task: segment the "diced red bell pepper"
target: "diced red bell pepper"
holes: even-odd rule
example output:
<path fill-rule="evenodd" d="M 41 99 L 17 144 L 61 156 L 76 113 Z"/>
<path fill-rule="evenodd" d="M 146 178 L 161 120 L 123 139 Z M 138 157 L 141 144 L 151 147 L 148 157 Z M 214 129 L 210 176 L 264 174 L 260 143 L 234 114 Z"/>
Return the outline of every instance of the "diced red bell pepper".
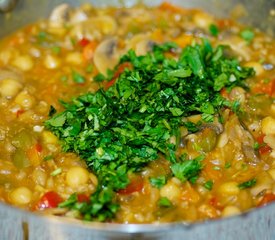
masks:
<path fill-rule="evenodd" d="M 144 182 L 142 177 L 141 176 L 137 176 L 137 177 L 132 178 L 130 183 L 125 189 L 121 189 L 117 192 L 120 194 L 122 194 L 127 195 L 135 192 L 139 192 L 143 189 L 144 185 Z"/>
<path fill-rule="evenodd" d="M 63 200 L 61 196 L 57 193 L 54 191 L 50 191 L 44 194 L 36 205 L 35 208 L 37 210 L 41 210 L 49 208 L 54 208 L 58 207 L 58 206 Z"/>
<path fill-rule="evenodd" d="M 85 194 L 78 194 L 77 197 L 78 202 L 83 203 L 84 202 L 88 203 L 90 200 L 89 196 L 88 196 Z"/>
<path fill-rule="evenodd" d="M 258 206 L 263 206 L 271 202 L 275 201 L 275 194 L 271 193 L 266 193 L 262 199 L 258 204 Z"/>
<path fill-rule="evenodd" d="M 271 152 L 271 147 L 269 146 L 265 143 L 264 144 L 264 139 L 265 135 L 264 134 L 260 135 L 257 139 L 257 141 L 260 146 L 258 150 L 261 156 L 262 155 L 267 154 L 267 153 Z"/>
<path fill-rule="evenodd" d="M 84 47 L 90 43 L 90 40 L 86 39 L 87 38 L 83 38 L 77 43 L 81 46 Z"/>

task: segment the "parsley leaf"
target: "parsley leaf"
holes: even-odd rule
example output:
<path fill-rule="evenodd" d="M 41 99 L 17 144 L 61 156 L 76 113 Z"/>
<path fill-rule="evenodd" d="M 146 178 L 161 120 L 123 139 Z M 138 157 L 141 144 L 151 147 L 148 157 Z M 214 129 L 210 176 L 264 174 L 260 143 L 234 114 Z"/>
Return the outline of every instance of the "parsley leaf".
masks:
<path fill-rule="evenodd" d="M 239 184 L 238 186 L 240 189 L 244 189 L 253 187 L 256 183 L 257 182 L 255 178 L 254 178 L 250 180 Z"/>
<path fill-rule="evenodd" d="M 160 189 L 162 187 L 166 184 L 166 177 L 164 176 L 160 176 L 155 178 L 150 178 L 150 181 L 151 185 L 155 187 Z"/>
<path fill-rule="evenodd" d="M 255 35 L 254 32 L 250 29 L 243 29 L 245 30 L 241 31 L 240 36 L 248 43 L 252 43 L 250 42 L 254 39 Z"/>
<path fill-rule="evenodd" d="M 171 166 L 171 169 L 174 175 L 183 182 L 188 181 L 186 180 L 191 180 L 192 183 L 196 181 L 197 178 L 199 173 L 203 167 L 202 163 L 200 162 L 205 158 L 202 155 L 192 160 L 185 160 L 182 162 L 176 163 Z"/>
<path fill-rule="evenodd" d="M 168 208 L 172 206 L 172 204 L 170 200 L 166 197 L 161 197 L 158 202 L 158 204 L 160 207 L 164 207 Z"/>

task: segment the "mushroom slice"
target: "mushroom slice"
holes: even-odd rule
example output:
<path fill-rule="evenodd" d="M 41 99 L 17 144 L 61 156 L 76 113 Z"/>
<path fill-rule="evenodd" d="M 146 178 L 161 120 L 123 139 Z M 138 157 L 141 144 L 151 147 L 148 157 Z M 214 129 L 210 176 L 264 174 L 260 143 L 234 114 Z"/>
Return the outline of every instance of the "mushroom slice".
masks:
<path fill-rule="evenodd" d="M 69 20 L 69 14 L 71 7 L 67 4 L 60 4 L 62 5 L 58 5 L 56 8 L 55 7 L 51 14 L 49 18 L 49 27 L 54 28 L 58 28 L 63 27 L 64 23 Z"/>
<path fill-rule="evenodd" d="M 108 38 L 101 43 L 99 44 L 94 53 L 94 63 L 100 73 L 101 72 L 102 74 L 106 74 L 108 69 L 111 69 L 115 67 L 119 60 L 119 55 L 117 47 L 118 42 L 117 38 Z"/>
<path fill-rule="evenodd" d="M 142 34 L 135 35 L 132 39 L 131 38 L 127 45 L 127 49 L 131 49 L 135 50 L 137 56 L 144 55 L 148 52 L 152 50 L 152 48 L 155 43 L 149 39 L 149 34 L 144 33 Z"/>

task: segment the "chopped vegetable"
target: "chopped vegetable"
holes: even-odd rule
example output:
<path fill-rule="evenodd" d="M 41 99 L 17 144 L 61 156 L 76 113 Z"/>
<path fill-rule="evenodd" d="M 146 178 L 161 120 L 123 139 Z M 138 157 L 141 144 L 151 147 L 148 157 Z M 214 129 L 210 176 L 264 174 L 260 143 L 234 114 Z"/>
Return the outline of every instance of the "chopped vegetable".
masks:
<path fill-rule="evenodd" d="M 35 209 L 41 210 L 49 208 L 54 208 L 58 207 L 58 206 L 63 200 L 59 194 L 54 191 L 50 191 L 50 192 L 45 193 L 41 198 L 37 204 L 36 203 Z"/>
<path fill-rule="evenodd" d="M 168 198 L 167 197 L 163 197 L 159 199 L 158 204 L 161 208 L 162 207 L 168 208 L 172 206 L 172 204 Z"/>
<path fill-rule="evenodd" d="M 241 189 L 244 189 L 253 187 L 256 183 L 257 182 L 255 178 L 254 178 L 250 180 L 242 183 L 237 186 Z"/>
<path fill-rule="evenodd" d="M 73 71 L 72 74 L 73 81 L 76 83 L 82 84 L 85 83 L 85 79 L 82 75 L 75 71 Z"/>
<path fill-rule="evenodd" d="M 217 26 L 213 24 L 212 23 L 209 27 L 209 30 L 212 36 L 213 35 L 215 37 L 217 37 L 219 34 L 219 30 Z"/>
<path fill-rule="evenodd" d="M 150 181 L 151 185 L 155 187 L 160 189 L 162 187 L 166 184 L 166 180 L 167 181 L 165 176 L 161 176 L 154 178 L 150 178 Z"/>
<path fill-rule="evenodd" d="M 204 187 L 209 190 L 212 190 L 214 182 L 212 180 L 208 180 L 210 181 L 205 182 Z"/>
<path fill-rule="evenodd" d="M 243 29 L 245 30 L 241 31 L 240 35 L 247 43 L 251 43 L 251 42 L 255 36 L 254 32 L 250 29 Z"/>

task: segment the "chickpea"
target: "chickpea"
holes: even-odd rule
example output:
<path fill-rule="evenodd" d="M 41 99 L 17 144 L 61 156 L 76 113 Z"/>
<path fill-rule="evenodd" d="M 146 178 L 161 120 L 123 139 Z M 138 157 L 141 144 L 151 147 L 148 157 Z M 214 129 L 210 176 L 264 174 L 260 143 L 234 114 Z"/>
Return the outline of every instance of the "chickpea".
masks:
<path fill-rule="evenodd" d="M 222 212 L 222 216 L 225 217 L 233 216 L 239 214 L 241 213 L 239 212 L 241 212 L 239 208 L 235 206 L 228 206 L 224 208 Z"/>
<path fill-rule="evenodd" d="M 58 140 L 58 139 L 55 135 L 48 131 L 43 131 L 42 134 L 42 138 L 44 143 L 49 144 L 57 144 Z"/>
<path fill-rule="evenodd" d="M 82 55 L 78 52 L 71 52 L 73 53 L 68 53 L 65 59 L 67 63 L 69 63 L 75 65 L 81 65 L 83 62 Z"/>
<path fill-rule="evenodd" d="M 14 102 L 22 107 L 26 110 L 30 109 L 34 106 L 35 102 L 35 98 L 28 93 L 27 91 L 23 91 L 19 93 L 16 97 L 14 101 Z"/>
<path fill-rule="evenodd" d="M 18 187 L 11 192 L 9 196 L 12 203 L 16 205 L 23 205 L 27 204 L 31 201 L 32 197 L 32 193 L 29 188 L 25 187 Z"/>
<path fill-rule="evenodd" d="M 219 190 L 219 192 L 223 195 L 237 195 L 240 191 L 240 190 L 238 186 L 237 182 L 227 182 L 220 185 Z"/>
<path fill-rule="evenodd" d="M 267 117 L 265 117 L 262 121 L 262 132 L 266 135 L 271 134 L 275 134 L 275 119 L 269 116 Z"/>
<path fill-rule="evenodd" d="M 169 199 L 169 200 L 173 202 L 177 202 L 179 199 L 181 194 L 181 190 L 180 190 L 179 186 L 172 181 L 170 180 L 168 183 L 161 188 L 160 193 L 161 197 L 165 197 Z"/>
<path fill-rule="evenodd" d="M 14 79 L 5 79 L 0 82 L 0 95 L 2 95 L 4 97 L 13 97 L 17 95 L 20 90 L 21 88 L 22 90 L 22 84 L 16 80 Z"/>
<path fill-rule="evenodd" d="M 55 69 L 59 67 L 60 65 L 60 60 L 56 57 L 51 55 L 47 55 L 44 60 L 44 66 L 48 69 Z"/>
<path fill-rule="evenodd" d="M 204 29 L 208 29 L 209 27 L 214 21 L 213 17 L 206 13 L 200 12 L 198 12 L 194 14 L 193 18 L 195 25 L 196 25 L 201 28 Z"/>
<path fill-rule="evenodd" d="M 71 167 L 68 171 L 66 175 L 66 181 L 67 185 L 73 188 L 80 186 L 87 183 L 89 179 L 89 173 L 85 168 L 79 167 Z"/>
<path fill-rule="evenodd" d="M 18 57 L 13 61 L 13 65 L 23 71 L 28 71 L 32 69 L 34 65 L 34 63 L 31 57 L 27 55 L 22 55 Z"/>

